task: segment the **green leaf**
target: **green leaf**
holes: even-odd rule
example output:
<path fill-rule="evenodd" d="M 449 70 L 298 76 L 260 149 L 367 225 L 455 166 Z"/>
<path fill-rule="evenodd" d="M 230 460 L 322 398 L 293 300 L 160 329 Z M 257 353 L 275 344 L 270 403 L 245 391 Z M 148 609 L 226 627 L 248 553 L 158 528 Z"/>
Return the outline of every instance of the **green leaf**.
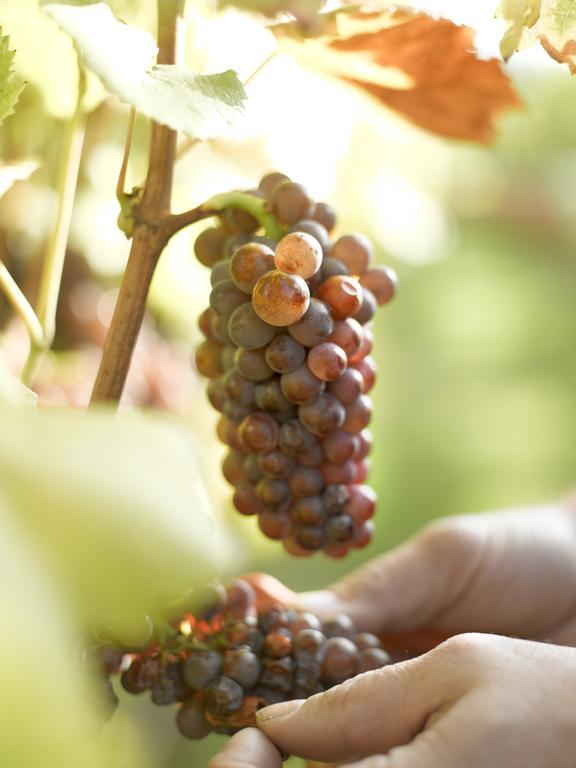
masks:
<path fill-rule="evenodd" d="M 24 87 L 25 83 L 15 78 L 12 69 L 15 52 L 9 49 L 9 37 L 2 35 L 2 29 L 0 26 L 0 125 L 9 116 L 13 114 L 15 106 Z"/>
<path fill-rule="evenodd" d="M 81 7 L 50 3 L 42 7 L 75 42 L 81 51 L 88 67 L 99 76 L 109 90 L 144 114 L 163 124 L 199 139 L 213 138 L 229 133 L 241 117 L 246 96 L 242 85 L 234 71 L 211 75 L 199 75 L 178 66 L 152 66 L 156 51 L 156 44 L 149 33 L 119 22 L 105 4 L 99 3 Z"/>
<path fill-rule="evenodd" d="M 0 675 L 3 683 L 0 692 L 0 719 L 2 723 L 2 737 L 0 741 L 0 765 L 33 768 L 56 766 L 60 768 L 92 768 L 96 765 L 110 765 L 99 744 L 92 739 L 87 751 L 87 735 L 97 733 L 97 717 L 85 669 L 81 668 L 78 638 L 73 634 L 69 614 L 59 598 L 50 575 L 9 514 L 1 489 L 0 494 L 0 561 L 2 565 L 2 587 L 0 591 L 0 612 L 2 623 L 0 635 Z"/>
<path fill-rule="evenodd" d="M 4 163 L 0 162 L 0 198 L 13 186 L 16 181 L 27 180 L 31 174 L 39 168 L 39 162 L 35 159 L 31 159 L 22 160 L 9 163 Z"/>
<path fill-rule="evenodd" d="M 221 7 L 233 6 L 241 10 L 264 15 L 268 17 L 274 17 L 283 14 L 288 14 L 294 17 L 300 21 L 311 22 L 323 5 L 325 0 L 219 0 L 218 5 Z"/>
<path fill-rule="evenodd" d="M 509 23 L 501 43 L 502 56 L 507 59 L 517 50 L 535 45 L 539 42 L 549 55 L 558 62 L 567 64 L 571 73 L 576 75 L 576 0 L 502 0 L 496 15 Z"/>
<path fill-rule="evenodd" d="M 88 622 L 100 622 L 118 617 L 138 628 L 144 614 L 157 611 L 167 601 L 212 578 L 220 563 L 208 498 L 199 466 L 198 449 L 189 432 L 169 421 L 137 414 L 115 416 L 107 410 L 93 410 L 83 413 L 60 409 L 48 411 L 9 407 L 0 403 L 2 438 L 0 442 L 0 484 L 8 513 L 49 567 L 76 615 Z"/>

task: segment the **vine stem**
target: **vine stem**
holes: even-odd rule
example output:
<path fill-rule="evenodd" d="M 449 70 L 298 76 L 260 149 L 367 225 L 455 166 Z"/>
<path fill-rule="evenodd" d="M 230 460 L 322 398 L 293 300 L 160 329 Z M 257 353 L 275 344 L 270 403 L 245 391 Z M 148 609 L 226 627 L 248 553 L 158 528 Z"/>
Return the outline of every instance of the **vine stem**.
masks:
<path fill-rule="evenodd" d="M 86 87 L 86 73 L 77 50 L 78 66 L 78 92 L 75 110 L 66 127 L 56 187 L 59 199 L 57 214 L 51 236 L 48 242 L 41 275 L 36 314 L 42 331 L 41 337 L 30 335 L 31 343 L 29 354 L 22 373 L 22 381 L 29 386 L 33 378 L 43 354 L 49 349 L 54 340 L 56 324 L 56 314 L 75 195 L 84 141 L 86 119 L 82 105 Z"/>
<path fill-rule="evenodd" d="M 4 293 L 8 301 L 16 313 L 21 319 L 25 325 L 30 337 L 31 343 L 38 347 L 42 346 L 44 342 L 44 332 L 36 314 L 25 296 L 14 280 L 3 262 L 0 261 L 0 288 Z"/>
<path fill-rule="evenodd" d="M 167 233 L 162 224 L 170 214 L 170 204 L 177 135 L 174 130 L 153 122 L 149 156 L 148 172 L 141 201 L 135 211 L 136 220 L 128 262 L 109 331 L 106 339 L 101 362 L 92 393 L 91 403 L 105 402 L 117 403 L 121 396 L 144 314 L 148 292 L 158 259 L 167 241 Z M 182 20 L 184 0 L 157 0 L 158 24 L 158 64 L 175 64 L 178 56 L 179 30 Z"/>

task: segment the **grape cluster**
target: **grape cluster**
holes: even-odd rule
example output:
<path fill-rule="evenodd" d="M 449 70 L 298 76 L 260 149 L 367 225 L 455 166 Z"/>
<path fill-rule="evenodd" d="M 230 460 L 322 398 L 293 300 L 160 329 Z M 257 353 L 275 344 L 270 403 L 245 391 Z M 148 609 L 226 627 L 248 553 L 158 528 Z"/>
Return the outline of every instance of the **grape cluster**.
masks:
<path fill-rule="evenodd" d="M 267 210 L 278 220 L 283 235 L 276 242 L 259 234 L 259 224 L 253 216 L 237 209 L 225 209 L 218 226 L 204 230 L 195 241 L 195 253 L 200 262 L 212 270 L 210 305 L 200 316 L 199 325 L 205 339 L 195 352 L 198 371 L 210 379 L 207 390 L 210 403 L 221 415 L 217 429 L 220 440 L 230 448 L 223 462 L 224 478 L 234 486 L 233 504 L 242 515 L 257 515 L 260 529 L 269 538 L 282 541 L 287 552 L 304 557 L 320 549 L 333 558 L 366 545 L 372 537 L 375 495 L 365 483 L 372 437 L 367 429 L 373 407 L 368 393 L 375 383 L 376 370 L 373 358 L 371 322 L 377 306 L 389 302 L 395 293 L 396 279 L 391 269 L 371 266 L 372 247 L 368 239 L 355 233 L 330 240 L 335 223 L 334 211 L 325 203 L 315 203 L 303 187 L 277 172 L 264 177 L 254 194 L 265 199 Z"/>
<path fill-rule="evenodd" d="M 255 592 L 245 580 L 235 580 L 219 596 L 219 602 L 196 614 L 185 614 L 179 621 L 173 634 L 139 652 L 123 655 L 121 650 L 109 643 L 99 647 L 99 656 L 102 666 L 102 683 L 107 699 L 114 695 L 109 679 L 105 676 L 120 671 L 121 686 L 132 695 L 149 691 L 152 702 L 158 705 L 179 704 L 175 722 L 183 736 L 193 739 L 201 739 L 212 731 L 229 735 L 254 723 L 257 710 L 270 704 L 309 697 L 360 673 L 387 665 L 391 660 L 376 636 L 366 633 L 357 633 L 350 619 L 342 613 L 323 621 L 312 614 L 289 611 L 281 604 L 270 601 L 257 610 Z"/>

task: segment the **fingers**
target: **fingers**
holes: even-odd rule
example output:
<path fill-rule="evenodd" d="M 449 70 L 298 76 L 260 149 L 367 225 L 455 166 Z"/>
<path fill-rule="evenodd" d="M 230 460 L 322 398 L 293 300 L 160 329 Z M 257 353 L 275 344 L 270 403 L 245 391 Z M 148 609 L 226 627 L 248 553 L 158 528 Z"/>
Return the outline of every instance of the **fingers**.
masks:
<path fill-rule="evenodd" d="M 223 750 L 210 761 L 208 768 L 281 768 L 282 760 L 279 752 L 266 736 L 253 727 L 241 731 L 230 739 Z"/>
<path fill-rule="evenodd" d="M 457 756 L 449 740 L 443 739 L 437 732 L 430 730 L 419 734 L 410 744 L 394 748 L 385 755 L 375 755 L 345 766 L 345 768 L 461 768 L 463 760 Z"/>
<path fill-rule="evenodd" d="M 452 695 L 450 684 L 438 684 L 444 675 L 436 675 L 435 664 L 423 664 L 420 658 L 360 675 L 350 681 L 303 701 L 291 701 L 265 708 L 258 713 L 258 725 L 266 735 L 288 753 L 299 755 L 307 759 L 337 762 L 357 760 L 368 755 L 386 752 L 393 746 L 411 741 L 422 729 L 429 716 L 441 706 L 446 696 Z"/>
<path fill-rule="evenodd" d="M 243 575 L 242 580 L 250 583 L 256 594 L 256 598 L 257 606 L 260 607 L 268 602 L 273 601 L 288 605 L 294 602 L 295 597 L 295 593 L 275 578 L 267 574 L 257 572 Z"/>
<path fill-rule="evenodd" d="M 454 602 L 473 574 L 481 556 L 483 539 L 482 530 L 470 525 L 463 518 L 461 523 L 456 521 L 433 526 L 402 546 L 365 566 L 327 591 L 304 593 L 295 597 L 296 607 L 322 614 L 341 612 L 347 613 L 360 629 L 380 634 L 384 632 L 401 633 L 432 625 L 435 618 Z M 429 646 L 434 643 L 434 637 L 424 640 Z M 440 635 L 435 642 L 444 638 Z"/>

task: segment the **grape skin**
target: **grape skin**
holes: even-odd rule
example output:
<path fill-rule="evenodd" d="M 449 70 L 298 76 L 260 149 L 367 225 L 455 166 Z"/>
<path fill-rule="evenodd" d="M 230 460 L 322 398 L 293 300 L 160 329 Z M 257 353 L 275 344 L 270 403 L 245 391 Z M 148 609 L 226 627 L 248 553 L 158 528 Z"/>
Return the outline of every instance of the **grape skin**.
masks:
<path fill-rule="evenodd" d="M 274 256 L 276 267 L 286 273 L 299 275 L 306 280 L 318 272 L 322 263 L 322 248 L 319 242 L 312 236 L 303 232 L 292 232 L 285 236 L 278 244 Z"/>
<path fill-rule="evenodd" d="M 252 298 L 254 310 L 261 319 L 273 326 L 281 327 L 290 325 L 298 321 L 306 312 L 310 303 L 310 293 L 305 281 L 299 275 L 289 275 L 279 270 L 272 270 L 261 277 L 255 285 Z"/>

